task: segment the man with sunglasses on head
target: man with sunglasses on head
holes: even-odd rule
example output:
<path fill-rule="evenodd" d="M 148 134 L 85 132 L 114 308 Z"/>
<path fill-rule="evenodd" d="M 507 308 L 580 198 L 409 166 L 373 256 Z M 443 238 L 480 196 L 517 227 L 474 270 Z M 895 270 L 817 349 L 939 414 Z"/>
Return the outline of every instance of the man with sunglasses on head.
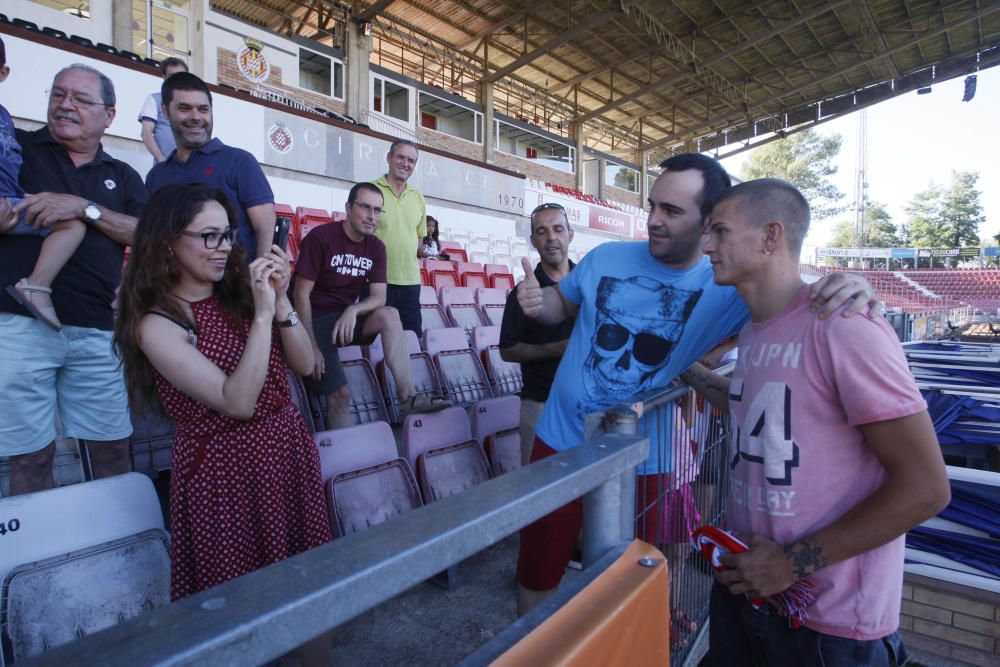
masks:
<path fill-rule="evenodd" d="M 603 410 L 668 384 L 721 340 L 736 333 L 749 318 L 748 309 L 734 288 L 715 285 L 710 263 L 701 250 L 704 223 L 716 200 L 730 185 L 729 176 L 716 160 L 700 154 L 680 154 L 662 162 L 662 172 L 649 192 L 648 242 L 613 242 L 594 248 L 558 286 L 542 287 L 530 270 L 517 288 L 517 299 L 525 315 L 552 326 L 575 314 L 577 318 L 537 428 L 531 460 L 536 461 L 580 445 L 584 440 L 584 420 L 587 414 Z M 582 498 L 522 529 L 518 565 L 518 611 L 524 614 L 554 592 L 569 561 L 582 521 Z M 853 299 L 845 313 L 857 313 L 872 299 L 867 281 L 853 274 L 836 273 L 815 284 L 810 295 L 822 318 Z M 646 429 L 651 438 L 650 456 L 638 472 L 654 479 L 671 471 L 661 468 L 656 443 L 671 436 L 657 433 L 655 422 Z M 636 482 L 639 489 L 649 485 L 642 478 Z"/>
<path fill-rule="evenodd" d="M 273 192 L 260 165 L 251 153 L 225 144 L 212 136 L 214 124 L 212 96 L 208 86 L 196 75 L 183 71 L 174 73 L 165 79 L 161 87 L 162 110 L 170 125 L 177 146 L 163 161 L 156 163 L 146 176 L 147 189 L 152 193 L 167 184 L 197 182 L 223 191 L 235 208 L 238 220 L 237 238 L 251 260 L 270 251 L 276 217 Z"/>
<path fill-rule="evenodd" d="M 558 366 L 573 326 L 574 318 L 570 317 L 555 325 L 547 325 L 525 316 L 518 303 L 516 291 L 512 290 L 506 300 L 500 334 L 500 354 L 504 360 L 520 364 L 524 381 L 521 393 L 519 428 L 521 440 L 522 464 L 528 465 L 535 436 L 535 428 L 548 396 Z M 538 252 L 541 260 L 532 272 L 528 260 L 523 259 L 525 271 L 533 273 L 540 286 L 557 285 L 576 266 L 568 257 L 568 251 L 573 235 L 564 207 L 556 203 L 543 203 L 533 210 L 530 217 L 530 242 Z"/>
<path fill-rule="evenodd" d="M 0 390 L 0 456 L 10 456 L 12 471 L 10 489 L 11 495 L 52 488 L 57 413 L 63 435 L 87 440 L 94 476 L 100 478 L 131 470 L 127 438 L 132 430 L 124 381 L 111 344 L 113 316 L 112 303 L 119 282 L 125 246 L 131 243 L 135 225 L 148 197 L 140 176 L 127 164 L 105 153 L 100 142 L 115 117 L 115 90 L 110 78 L 88 65 L 74 64 L 58 72 L 48 92 L 47 124 L 34 132 L 16 131 L 23 159 L 19 180 L 26 197 L 13 209 L 29 224 L 47 228 L 60 221 L 81 221 L 86 226 L 83 241 L 53 282 L 53 302 L 63 326 L 58 331 L 37 320 L 5 291 L 0 292 Z M 0 234 L 0 284 L 11 285 L 30 273 L 38 258 L 43 236 Z M 18 219 L 3 222 L 3 233 Z"/>
<path fill-rule="evenodd" d="M 318 226 L 303 240 L 295 270 L 294 299 L 295 308 L 313 342 L 315 367 L 311 377 L 327 398 L 327 428 L 334 429 L 352 426 L 349 410 L 350 388 L 340 363 L 337 348 L 374 342 L 375 337 L 381 334 L 386 364 L 395 381 L 401 414 L 436 411 L 452 405 L 449 401 L 416 393 L 411 378 L 409 352 L 398 311 L 386 305 L 387 267 L 385 244 L 373 234 L 381 222 L 384 200 L 381 190 L 372 182 L 357 183 L 350 191 L 345 208 L 347 216 L 343 222 Z"/>

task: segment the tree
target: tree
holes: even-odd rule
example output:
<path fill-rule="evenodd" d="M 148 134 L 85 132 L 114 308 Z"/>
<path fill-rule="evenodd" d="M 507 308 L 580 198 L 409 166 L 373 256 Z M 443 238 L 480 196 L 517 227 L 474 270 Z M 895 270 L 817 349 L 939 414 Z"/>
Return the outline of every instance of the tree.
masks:
<path fill-rule="evenodd" d="M 830 247 L 868 247 L 883 248 L 898 247 L 901 243 L 897 233 L 897 229 L 884 205 L 878 202 L 869 202 L 866 207 L 864 215 L 865 225 L 865 233 L 864 238 L 858 239 L 853 221 L 843 221 L 836 224 L 833 230 L 833 237 L 830 243 Z"/>
<path fill-rule="evenodd" d="M 976 172 L 952 171 L 952 183 L 949 188 L 932 183 L 926 189 L 915 194 L 906 210 L 910 217 L 908 225 L 914 247 L 954 248 L 979 245 L 979 227 L 985 220 L 979 192 L 975 187 L 980 174 Z"/>
<path fill-rule="evenodd" d="M 829 178 L 838 171 L 832 162 L 841 151 L 842 140 L 841 135 L 823 136 L 811 128 L 769 143 L 753 151 L 743 169 L 743 178 L 750 179 L 770 177 L 786 180 L 798 188 L 810 204 L 813 220 L 821 220 L 845 210 L 841 202 L 843 195 Z"/>

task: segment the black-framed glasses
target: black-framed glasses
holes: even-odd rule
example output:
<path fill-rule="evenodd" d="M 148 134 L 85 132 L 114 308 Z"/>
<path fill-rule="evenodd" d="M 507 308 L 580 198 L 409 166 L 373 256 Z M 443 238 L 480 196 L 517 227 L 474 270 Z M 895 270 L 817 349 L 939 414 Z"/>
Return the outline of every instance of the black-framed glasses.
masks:
<path fill-rule="evenodd" d="M 535 215 L 543 211 L 552 209 L 561 211 L 565 215 L 566 213 L 565 208 L 560 204 L 552 202 L 547 202 L 539 205 L 531 212 L 530 217 L 533 221 Z"/>
<path fill-rule="evenodd" d="M 206 232 L 198 232 L 183 230 L 181 234 L 195 238 L 201 238 L 206 249 L 210 250 L 214 250 L 219 248 L 224 240 L 232 247 L 236 236 L 236 229 L 230 228 L 223 232 L 212 231 Z"/>
<path fill-rule="evenodd" d="M 365 203 L 359 202 L 355 202 L 350 205 L 353 207 L 357 207 L 366 214 L 371 214 L 376 217 L 380 217 L 383 212 L 383 208 L 377 207 L 373 207 Z"/>
<path fill-rule="evenodd" d="M 82 96 L 75 93 L 69 93 L 58 88 L 47 90 L 45 92 L 50 101 L 61 104 L 67 97 L 72 105 L 79 107 L 91 108 L 97 106 L 107 107 L 108 105 L 99 100 L 93 100 L 86 96 Z"/>

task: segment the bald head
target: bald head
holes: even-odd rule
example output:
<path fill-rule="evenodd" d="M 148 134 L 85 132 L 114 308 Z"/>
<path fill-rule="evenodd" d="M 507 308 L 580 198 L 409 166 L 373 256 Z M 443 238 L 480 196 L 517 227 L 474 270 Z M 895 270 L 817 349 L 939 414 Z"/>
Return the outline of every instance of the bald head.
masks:
<path fill-rule="evenodd" d="M 734 203 L 753 227 L 758 228 L 772 221 L 780 221 L 784 229 L 784 234 L 789 252 L 794 258 L 799 255 L 810 224 L 810 211 L 808 203 L 800 192 L 791 184 L 783 180 L 771 178 L 763 178 L 740 183 L 724 191 L 717 200 L 716 207 L 728 201 Z"/>

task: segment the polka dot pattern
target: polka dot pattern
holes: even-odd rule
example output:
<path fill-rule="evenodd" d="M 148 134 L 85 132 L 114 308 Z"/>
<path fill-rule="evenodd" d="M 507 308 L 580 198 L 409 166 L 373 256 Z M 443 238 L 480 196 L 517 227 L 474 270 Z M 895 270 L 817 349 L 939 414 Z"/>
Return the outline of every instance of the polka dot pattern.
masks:
<path fill-rule="evenodd" d="M 166 412 L 176 420 L 170 495 L 171 565 L 171 596 L 176 600 L 323 544 L 332 539 L 327 509 L 321 483 L 319 456 L 311 435 L 291 397 L 276 333 L 272 345 L 267 376 L 250 421 L 234 420 L 192 399 L 157 374 L 156 383 Z M 249 330 L 249 323 L 237 329 L 214 297 L 191 304 L 199 332 L 197 349 L 228 374 L 232 374 L 242 356 Z"/>

